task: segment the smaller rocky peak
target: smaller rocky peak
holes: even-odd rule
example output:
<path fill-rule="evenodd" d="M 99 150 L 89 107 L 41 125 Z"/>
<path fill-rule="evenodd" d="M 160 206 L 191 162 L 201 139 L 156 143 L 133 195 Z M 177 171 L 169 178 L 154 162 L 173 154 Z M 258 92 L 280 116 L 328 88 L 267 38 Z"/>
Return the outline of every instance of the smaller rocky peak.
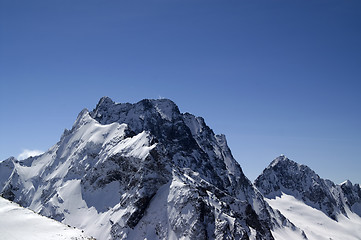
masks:
<path fill-rule="evenodd" d="M 308 166 L 300 164 L 288 158 L 284 155 L 280 155 L 280 156 L 274 159 L 270 164 L 257 179 L 261 179 L 268 178 L 271 176 L 275 176 L 285 184 L 288 185 L 291 181 L 295 184 L 299 185 L 303 183 L 306 184 L 310 184 L 316 181 L 316 182 L 320 181 L 320 177 L 311 169 Z"/>
<path fill-rule="evenodd" d="M 271 162 L 270 165 L 264 170 L 269 170 L 284 174 L 286 174 L 290 176 L 303 176 L 303 178 L 315 179 L 319 179 L 319 176 L 310 168 L 306 165 L 300 164 L 288 158 L 284 155 L 282 154 Z"/>
<path fill-rule="evenodd" d="M 265 196 L 270 197 L 279 196 L 281 192 L 290 193 L 294 193 L 298 194 L 309 188 L 312 183 L 319 180 L 318 176 L 310 169 L 307 166 L 301 165 L 289 159 L 286 156 L 282 155 L 273 160 L 268 167 L 264 169 L 261 175 L 255 180 L 255 184 L 257 187 Z"/>
<path fill-rule="evenodd" d="M 336 220 L 339 213 L 345 214 L 344 208 L 339 200 L 338 194 L 335 185 L 332 181 L 323 179 L 307 166 L 299 164 L 283 156 L 280 156 L 273 161 L 255 181 L 255 184 L 265 197 L 272 198 L 279 196 L 283 193 L 291 195 L 303 201 L 308 205 L 322 211 L 327 215 L 334 220 Z"/>

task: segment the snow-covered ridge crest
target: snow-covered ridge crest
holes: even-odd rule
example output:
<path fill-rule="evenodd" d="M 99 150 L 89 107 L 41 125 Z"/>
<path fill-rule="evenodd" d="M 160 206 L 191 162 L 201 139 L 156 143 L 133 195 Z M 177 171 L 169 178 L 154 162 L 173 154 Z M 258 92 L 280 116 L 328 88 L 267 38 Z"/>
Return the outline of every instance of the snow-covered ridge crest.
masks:
<path fill-rule="evenodd" d="M 306 204 L 301 200 L 294 197 L 294 196 L 282 193 L 284 194 L 273 199 L 267 199 L 267 202 L 275 209 L 279 210 L 297 226 L 304 230 L 307 236 L 311 240 L 321 240 L 338 239 L 359 240 L 361 235 L 361 218 L 353 212 L 347 210 L 347 217 L 342 214 L 338 216 L 338 221 L 335 221 L 317 209 L 313 208 Z M 273 235 L 278 239 L 294 239 L 291 237 L 286 235 L 288 233 L 277 228 Z"/>

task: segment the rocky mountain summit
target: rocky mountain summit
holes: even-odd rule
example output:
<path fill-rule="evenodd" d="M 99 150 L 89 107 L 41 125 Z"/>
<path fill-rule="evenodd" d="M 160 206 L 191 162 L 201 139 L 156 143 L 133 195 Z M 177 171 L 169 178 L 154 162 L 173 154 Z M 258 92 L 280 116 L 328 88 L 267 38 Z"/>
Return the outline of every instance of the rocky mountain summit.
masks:
<path fill-rule="evenodd" d="M 0 163 L 0 189 L 2 196 L 16 202 L 41 214 L 84 230 L 87 235 L 102 239 L 274 239 L 272 232 L 276 229 L 288 228 L 301 238 L 305 238 L 304 233 L 287 220 L 279 211 L 274 211 L 264 200 L 262 195 L 246 177 L 232 155 L 224 135 L 217 135 L 208 127 L 203 119 L 188 113 L 181 113 L 176 105 L 169 99 L 150 100 L 146 99 L 134 104 L 126 103 L 116 103 L 104 96 L 93 111 L 83 110 L 77 118 L 71 130 L 65 130 L 59 142 L 42 155 L 20 161 L 10 158 Z"/>

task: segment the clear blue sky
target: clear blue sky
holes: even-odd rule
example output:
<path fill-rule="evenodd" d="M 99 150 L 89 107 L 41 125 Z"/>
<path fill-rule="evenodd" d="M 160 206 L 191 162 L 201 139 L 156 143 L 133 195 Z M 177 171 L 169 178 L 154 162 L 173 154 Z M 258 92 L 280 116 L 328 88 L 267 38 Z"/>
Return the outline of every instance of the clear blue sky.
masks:
<path fill-rule="evenodd" d="M 283 154 L 296 161 L 310 166 L 322 177 L 330 179 L 338 183 L 347 179 L 361 184 L 361 0 L 272 1 L 156 0 L 78 1 L 0 0 L 0 159 L 18 155 L 25 149 L 36 149 L 45 151 L 59 140 L 64 128 L 70 128 L 79 112 L 84 108 L 93 109 L 101 96 L 108 96 L 117 102 L 136 102 L 142 99 L 163 97 L 172 99 L 179 107 L 181 111 L 204 117 L 207 123 L 216 133 L 225 133 L 234 156 L 252 181 L 278 155 Z"/>

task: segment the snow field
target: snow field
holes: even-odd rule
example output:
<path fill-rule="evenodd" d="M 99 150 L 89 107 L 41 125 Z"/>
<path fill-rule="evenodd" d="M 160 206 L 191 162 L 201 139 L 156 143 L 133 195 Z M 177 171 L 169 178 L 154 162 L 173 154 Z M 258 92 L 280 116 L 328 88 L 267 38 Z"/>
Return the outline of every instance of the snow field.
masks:
<path fill-rule="evenodd" d="M 23 208 L 16 204 L 0 197 L 0 240 L 37 240 L 41 239 L 52 240 L 83 240 L 87 239 L 80 230 L 69 227 L 56 221 L 39 215 L 26 208 Z"/>
<path fill-rule="evenodd" d="M 307 205 L 301 201 L 290 195 L 282 194 L 281 197 L 277 197 L 274 199 L 265 199 L 270 204 L 272 208 L 280 210 L 281 213 L 297 226 L 301 228 L 305 233 L 309 240 L 340 240 L 344 239 L 351 240 L 361 240 L 361 218 L 351 211 L 347 211 L 348 218 L 341 214 L 338 217 L 338 221 L 334 221 L 322 212 Z M 277 240 L 295 239 L 292 236 L 292 232 L 282 228 L 280 229 L 275 229 L 272 233 Z"/>

